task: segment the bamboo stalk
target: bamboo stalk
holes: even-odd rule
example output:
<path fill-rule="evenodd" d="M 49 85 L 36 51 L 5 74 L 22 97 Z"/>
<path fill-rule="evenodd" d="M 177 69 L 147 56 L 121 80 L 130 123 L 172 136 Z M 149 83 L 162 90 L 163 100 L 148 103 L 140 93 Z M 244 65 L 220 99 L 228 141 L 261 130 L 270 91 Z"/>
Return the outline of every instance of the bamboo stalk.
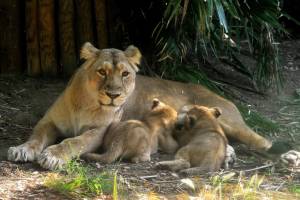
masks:
<path fill-rule="evenodd" d="M 74 7 L 73 0 L 61 0 L 57 3 L 59 3 L 58 8 L 59 9 L 58 14 L 59 18 L 58 19 L 59 39 L 60 47 L 60 63 L 62 67 L 63 75 L 65 76 L 69 76 L 75 71 L 76 67 L 76 49 L 75 44 L 74 23 Z"/>
<path fill-rule="evenodd" d="M 106 0 L 94 0 L 95 9 L 96 27 L 97 46 L 102 49 L 103 48 L 107 48 L 108 44 L 107 29 L 108 28 L 107 26 L 106 7 Z"/>
<path fill-rule="evenodd" d="M 39 46 L 37 22 L 37 6 L 37 0 L 26 0 L 25 5 L 25 22 L 26 36 L 26 40 L 27 66 L 27 71 L 28 75 L 33 76 L 37 76 L 41 74 L 40 59 Z"/>
<path fill-rule="evenodd" d="M 1 25 L 4 29 L 1 29 L 1 61 L 2 65 L 1 68 L 1 72 L 6 73 L 20 73 L 22 70 L 22 62 L 21 39 L 20 16 L 20 2 L 17 0 L 9 0 L 0 2 L 1 10 L 3 16 Z"/>
<path fill-rule="evenodd" d="M 43 74 L 44 75 L 55 76 L 57 73 L 57 60 L 56 56 L 55 37 L 54 11 L 54 0 L 39 0 L 39 4 L 38 2 L 39 8 L 39 37 L 40 53 L 41 67 Z"/>
<path fill-rule="evenodd" d="M 94 34 L 92 20 L 93 22 L 92 15 L 92 2 L 89 0 L 75 0 L 76 17 L 77 27 L 77 36 L 76 40 L 78 41 L 77 45 L 78 49 L 78 53 L 79 55 L 80 48 L 85 42 L 90 41 L 88 42 L 94 43 Z"/>

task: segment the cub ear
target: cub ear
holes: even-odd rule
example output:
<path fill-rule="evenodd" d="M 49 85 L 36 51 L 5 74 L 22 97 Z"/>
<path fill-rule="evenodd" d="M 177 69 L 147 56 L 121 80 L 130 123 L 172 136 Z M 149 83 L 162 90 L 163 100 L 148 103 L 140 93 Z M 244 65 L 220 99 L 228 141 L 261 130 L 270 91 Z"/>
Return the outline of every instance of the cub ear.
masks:
<path fill-rule="evenodd" d="M 152 107 L 151 108 L 152 110 L 157 107 L 160 103 L 159 99 L 155 98 L 154 98 L 152 102 Z"/>
<path fill-rule="evenodd" d="M 217 107 L 214 107 L 212 108 L 214 116 L 217 118 L 222 114 L 222 112 L 221 108 Z"/>
<path fill-rule="evenodd" d="M 137 73 L 139 70 L 139 68 L 135 65 L 139 65 L 140 63 L 141 58 L 142 56 L 138 48 L 132 45 L 128 46 L 127 48 L 124 52 L 125 56 L 127 57 L 133 68 Z"/>
<path fill-rule="evenodd" d="M 91 43 L 87 42 L 82 46 L 80 53 L 80 57 L 81 59 L 85 59 L 86 60 L 94 57 L 99 54 L 100 50 L 94 47 Z"/>

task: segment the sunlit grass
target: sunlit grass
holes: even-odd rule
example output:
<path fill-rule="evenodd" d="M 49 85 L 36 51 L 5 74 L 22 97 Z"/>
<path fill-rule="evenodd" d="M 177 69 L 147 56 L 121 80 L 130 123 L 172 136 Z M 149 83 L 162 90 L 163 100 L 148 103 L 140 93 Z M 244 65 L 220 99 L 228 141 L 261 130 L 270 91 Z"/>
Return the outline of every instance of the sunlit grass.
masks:
<path fill-rule="evenodd" d="M 108 172 L 92 173 L 92 168 L 88 166 L 84 166 L 82 163 L 72 160 L 74 161 L 69 162 L 66 166 L 61 172 L 51 173 L 47 176 L 44 185 L 49 188 L 66 195 L 72 197 L 80 198 L 85 197 L 101 196 L 105 195 L 112 196 L 112 199 L 118 199 L 119 192 L 118 191 L 118 176 L 117 171 Z"/>
<path fill-rule="evenodd" d="M 177 195 L 178 199 L 193 199 L 224 200 L 249 200 L 254 200 L 267 199 L 278 200 L 285 199 L 283 200 L 292 199 L 298 199 L 297 194 L 292 194 L 297 192 L 297 187 L 293 192 L 290 190 L 292 193 L 286 193 L 264 189 L 267 184 L 265 180 L 265 176 L 255 174 L 250 177 L 247 177 L 241 174 L 237 177 L 231 176 L 228 180 L 219 175 L 212 176 L 209 180 L 199 186 L 197 190 L 191 194 L 183 194 Z M 197 178 L 194 181 L 195 186 L 197 183 Z"/>
<path fill-rule="evenodd" d="M 293 185 L 289 187 L 289 190 L 290 192 L 298 194 L 300 197 L 300 184 L 296 185 Z"/>

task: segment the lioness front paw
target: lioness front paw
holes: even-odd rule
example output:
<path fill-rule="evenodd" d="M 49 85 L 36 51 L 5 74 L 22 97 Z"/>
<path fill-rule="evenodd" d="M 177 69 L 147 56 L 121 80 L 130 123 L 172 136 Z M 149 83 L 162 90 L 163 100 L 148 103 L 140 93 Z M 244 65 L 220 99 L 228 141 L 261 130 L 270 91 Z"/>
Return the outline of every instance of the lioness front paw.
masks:
<path fill-rule="evenodd" d="M 72 158 L 70 158 L 65 154 L 63 153 L 63 149 L 58 145 L 53 145 L 44 150 L 40 156 L 39 156 L 37 161 L 43 168 L 53 170 L 60 169 Z"/>
<path fill-rule="evenodd" d="M 18 162 L 16 161 L 22 162 L 33 161 L 37 158 L 40 153 L 40 152 L 37 147 L 36 149 L 34 146 L 26 143 L 15 147 L 10 147 L 8 150 L 8 155 L 7 153 L 8 159 L 8 160 Z"/>
<path fill-rule="evenodd" d="M 288 151 L 288 152 L 281 155 L 281 161 L 291 167 L 300 167 L 300 152 L 293 150 L 292 150 Z"/>
<path fill-rule="evenodd" d="M 226 170 L 233 166 L 237 159 L 235 151 L 233 147 L 229 145 L 228 144 L 226 148 L 226 152 L 225 159 L 223 165 L 224 169 L 226 169 Z"/>

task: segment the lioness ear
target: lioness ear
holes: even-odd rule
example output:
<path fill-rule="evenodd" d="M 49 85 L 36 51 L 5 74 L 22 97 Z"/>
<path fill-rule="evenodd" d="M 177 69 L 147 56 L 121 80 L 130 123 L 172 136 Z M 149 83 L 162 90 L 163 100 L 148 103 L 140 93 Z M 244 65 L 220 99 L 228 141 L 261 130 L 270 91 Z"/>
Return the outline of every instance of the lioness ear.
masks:
<path fill-rule="evenodd" d="M 156 98 L 154 98 L 152 102 L 152 106 L 151 109 L 153 109 L 157 107 L 159 105 L 160 101 Z"/>
<path fill-rule="evenodd" d="M 95 57 L 100 51 L 100 50 L 94 47 L 91 43 L 87 42 L 82 46 L 80 53 L 80 58 L 83 59 L 87 60 L 88 59 Z"/>
<path fill-rule="evenodd" d="M 127 57 L 129 61 L 132 65 L 133 69 L 137 72 L 139 71 L 138 67 L 136 65 L 140 64 L 140 60 L 142 56 L 138 48 L 132 45 L 130 45 L 124 52 L 125 56 Z"/>
<path fill-rule="evenodd" d="M 212 108 L 214 116 L 217 118 L 222 114 L 222 110 L 218 107 L 214 107 Z"/>

